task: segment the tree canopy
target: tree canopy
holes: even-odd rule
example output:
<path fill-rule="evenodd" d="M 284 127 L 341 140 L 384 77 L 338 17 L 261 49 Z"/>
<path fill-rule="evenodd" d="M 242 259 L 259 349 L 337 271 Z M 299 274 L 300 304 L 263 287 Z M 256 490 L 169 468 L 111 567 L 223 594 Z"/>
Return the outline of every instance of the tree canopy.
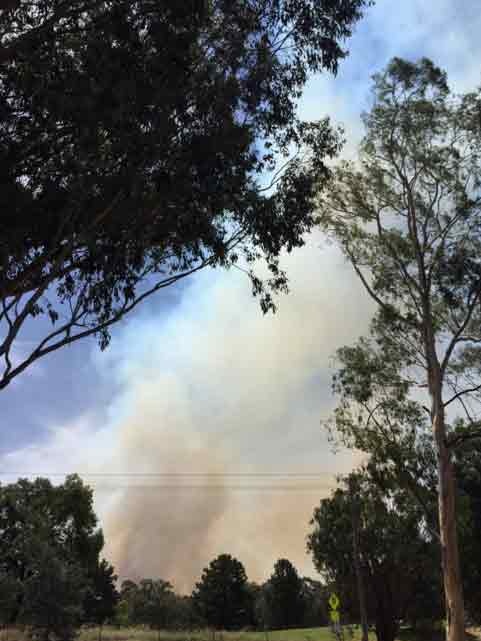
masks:
<path fill-rule="evenodd" d="M 481 438 L 471 440 L 464 443 L 457 449 L 455 458 L 456 476 L 458 484 L 458 502 L 460 513 L 460 541 L 463 582 L 467 613 L 470 621 L 481 623 Z"/>
<path fill-rule="evenodd" d="M 358 607 L 351 513 L 354 501 L 359 509 L 360 528 L 358 542 L 361 569 L 366 588 L 368 617 L 374 624 L 378 641 L 395 641 L 401 619 L 414 625 L 421 619 L 436 621 L 440 616 L 442 609 L 438 552 L 430 543 L 430 536 L 423 526 L 425 521 L 422 509 L 408 490 L 399 487 L 395 476 L 383 475 L 383 485 L 379 484 L 370 467 L 353 473 L 356 477 L 357 497 L 351 492 L 350 479 L 345 479 L 329 498 L 323 499 L 314 511 L 308 543 L 316 567 L 330 585 L 341 594 L 344 613 L 358 621 Z"/>
<path fill-rule="evenodd" d="M 116 587 L 117 575 L 115 574 L 113 566 L 104 559 L 97 559 L 89 569 L 88 575 L 89 583 L 83 603 L 83 618 L 85 621 L 92 622 L 102 625 L 105 621 L 114 617 L 119 596 Z"/>
<path fill-rule="evenodd" d="M 99 558 L 104 542 L 93 507 L 93 492 L 77 476 L 73 475 L 66 478 L 65 482 L 55 486 L 47 479 L 38 478 L 33 481 L 21 479 L 14 483 L 0 487 L 0 613 L 4 623 L 22 622 L 41 632 L 46 640 L 52 635 L 58 638 L 69 639 L 83 620 L 100 623 L 113 614 L 116 599 L 115 578 L 112 566 Z"/>
<path fill-rule="evenodd" d="M 84 484 L 78 476 L 70 475 L 63 484 L 55 486 L 48 479 L 38 478 L 33 481 L 21 479 L 14 483 L 0 487 L 0 567 L 8 574 L 12 573 L 23 581 L 28 570 L 28 559 L 32 542 L 39 540 L 47 542 L 59 550 L 60 555 L 77 560 L 87 572 L 91 566 L 95 566 L 104 543 L 102 531 L 98 527 L 97 518 L 93 510 L 93 497 L 92 490 Z"/>
<path fill-rule="evenodd" d="M 269 628 L 278 629 L 286 629 L 296 627 L 300 627 L 303 618 L 305 603 L 304 604 L 303 582 L 296 569 L 288 559 L 279 559 L 274 566 L 274 570 L 264 588 L 267 608 L 267 618 Z"/>
<path fill-rule="evenodd" d="M 278 266 L 279 253 L 303 244 L 303 234 L 314 226 L 313 192 L 329 178 L 325 160 L 337 153 L 342 140 L 326 119 L 316 122 L 299 122 L 295 104 L 309 73 L 324 70 L 335 72 L 346 51 L 342 46 L 370 0 L 193 0 L 131 1 L 83 0 L 4 0 L 0 9 L 0 202 L 3 212 L 0 230 L 0 324 L 2 329 L 0 389 L 35 360 L 81 337 L 96 333 L 103 348 L 109 343 L 109 327 L 147 296 L 203 268 L 237 264 L 247 271 L 264 310 L 274 307 L 272 293 L 286 288 L 286 276 Z M 38 341 L 28 353 L 17 349 L 18 340 L 34 318 Z M 253 262 L 264 258 L 271 274 L 262 280 L 253 272 Z"/>
<path fill-rule="evenodd" d="M 458 96 L 449 91 L 446 73 L 425 58 L 416 63 L 395 58 L 374 80 L 373 107 L 364 117 L 366 131 L 357 163 L 341 163 L 319 202 L 323 227 L 336 238 L 377 308 L 368 336 L 340 351 L 341 368 L 334 382 L 341 401 L 333 421 L 341 433 L 349 434 L 369 448 L 381 435 L 387 452 L 390 437 L 397 433 L 414 440 L 427 419 L 431 427 L 437 466 L 439 528 L 450 641 L 464 640 L 464 613 L 456 529 L 454 461 L 453 453 L 459 444 L 480 434 L 481 312 L 481 95 L 478 90 Z"/>
<path fill-rule="evenodd" d="M 60 557 L 58 549 L 42 541 L 35 547 L 35 555 L 29 559 L 29 572 L 23 583 L 21 607 L 16 621 L 28 625 L 33 637 L 40 638 L 46 641 L 53 639 L 60 641 L 72 641 L 81 623 L 83 614 L 82 603 L 86 593 L 87 585 L 80 563 Z"/>
<path fill-rule="evenodd" d="M 137 584 L 129 580 L 123 582 L 121 592 L 121 598 L 127 603 L 128 617 L 128 621 L 131 623 L 148 625 L 155 629 L 168 628 L 174 609 L 175 596 L 172 585 L 168 582 L 161 579 L 143 579 Z"/>
<path fill-rule="evenodd" d="M 246 572 L 242 563 L 228 554 L 221 554 L 208 565 L 203 571 L 201 579 L 196 585 L 192 595 L 194 606 L 204 622 L 215 628 L 227 630 L 239 628 L 248 621 L 249 615 L 250 596 L 248 589 Z"/>

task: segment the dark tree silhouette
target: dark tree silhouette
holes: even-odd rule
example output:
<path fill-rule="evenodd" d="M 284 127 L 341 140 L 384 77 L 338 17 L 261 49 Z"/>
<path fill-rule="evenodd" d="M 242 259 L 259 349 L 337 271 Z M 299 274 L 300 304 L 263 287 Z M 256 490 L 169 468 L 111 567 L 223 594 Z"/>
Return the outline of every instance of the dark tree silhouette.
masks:
<path fill-rule="evenodd" d="M 42 641 L 73 641 L 81 623 L 83 613 L 82 604 L 87 586 L 84 573 L 78 563 L 66 562 L 59 554 L 59 550 L 44 541 L 39 541 L 35 548 L 35 553 L 29 560 L 29 574 L 23 584 L 23 595 L 21 607 L 17 621 L 28 625 L 34 638 L 42 639 Z"/>
<path fill-rule="evenodd" d="M 395 641 L 401 619 L 414 624 L 422 617 L 432 622 L 438 620 L 442 612 L 441 577 L 438 569 L 439 555 L 423 528 L 424 516 L 422 508 L 408 490 L 399 488 L 397 478 L 388 471 L 383 471 L 381 484 L 379 473 L 369 467 L 355 473 L 358 496 L 354 499 L 348 478 L 326 499 L 321 500 L 319 507 L 315 509 L 308 544 L 316 567 L 341 596 L 343 614 L 359 622 L 359 605 L 352 539 L 352 503 L 359 511 L 360 530 L 358 534 L 358 552 L 366 588 L 367 608 L 370 621 L 374 623 L 378 641 Z"/>
<path fill-rule="evenodd" d="M 85 597 L 83 605 L 83 616 L 85 621 L 99 625 L 103 625 L 106 620 L 113 618 L 119 597 L 116 587 L 117 576 L 115 574 L 113 566 L 104 559 L 101 560 L 97 559 L 92 569 L 89 568 L 88 577 L 90 584 Z"/>
<path fill-rule="evenodd" d="M 287 629 L 301 625 L 304 612 L 303 585 L 303 581 L 299 576 L 296 569 L 288 559 L 279 559 L 275 564 L 273 573 L 264 588 L 267 608 L 267 616 L 269 627 L 276 629 Z"/>
<path fill-rule="evenodd" d="M 82 482 L 79 476 L 71 475 L 62 484 L 55 486 L 47 479 L 39 478 L 33 481 L 23 479 L 0 488 L 0 583 L 16 593 L 15 603 L 7 600 L 3 608 L 11 621 L 21 621 L 38 626 L 46 625 L 46 635 L 50 625 L 58 620 L 60 627 L 65 627 L 65 633 L 70 635 L 85 616 L 84 608 L 93 621 L 100 623 L 111 613 L 111 600 L 115 598 L 115 593 L 113 569 L 104 561 L 98 559 L 104 543 L 102 531 L 98 527 L 94 511 L 92 490 Z M 58 607 L 53 607 L 49 617 L 49 608 L 58 597 Z M 95 597 L 95 609 L 89 597 Z"/>
<path fill-rule="evenodd" d="M 245 570 L 242 564 L 236 559 L 227 554 L 222 554 L 212 561 L 202 574 L 201 581 L 197 583 L 192 596 L 195 608 L 206 624 L 218 629 L 238 629 L 248 621 L 250 598 Z"/>
<path fill-rule="evenodd" d="M 4 0 L 0 5 L 0 267 L 1 389 L 38 358 L 81 338 L 95 333 L 104 348 L 109 342 L 109 327 L 150 295 L 206 267 L 238 265 L 247 272 L 264 309 L 273 308 L 272 293 L 286 288 L 286 276 L 278 267 L 279 253 L 302 244 L 303 234 L 316 223 L 313 208 L 314 185 L 323 185 L 330 174 L 323 161 L 337 153 L 341 139 L 328 122 L 301 123 L 296 116 L 296 101 L 309 72 L 335 71 L 345 52 L 341 47 L 369 0 L 217 0 L 207 1 L 149 0 L 109 2 L 105 0 Z M 251 269 L 255 260 L 266 260 L 271 274 L 262 282 Z M 18 347 L 25 330 L 37 341 L 28 351 Z"/>

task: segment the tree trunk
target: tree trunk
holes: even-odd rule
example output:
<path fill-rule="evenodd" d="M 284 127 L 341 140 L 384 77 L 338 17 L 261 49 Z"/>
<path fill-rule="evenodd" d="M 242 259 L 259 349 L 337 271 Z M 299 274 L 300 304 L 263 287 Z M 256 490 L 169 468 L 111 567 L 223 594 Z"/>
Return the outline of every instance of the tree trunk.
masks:
<path fill-rule="evenodd" d="M 425 345 L 428 368 L 428 383 L 431 400 L 431 414 L 433 435 L 436 448 L 438 471 L 438 508 L 442 566 L 446 611 L 446 641 L 465 641 L 464 603 L 463 598 L 461 572 L 459 558 L 455 505 L 456 485 L 451 453 L 447 444 L 447 440 L 444 405 L 443 400 L 443 376 L 436 351 L 433 321 L 428 299 L 425 304 Z"/>
<path fill-rule="evenodd" d="M 368 627 L 366 601 L 362 569 L 360 560 L 359 541 L 360 530 L 359 527 L 359 502 L 358 491 L 352 478 L 351 479 L 350 485 L 351 499 L 351 508 L 353 547 L 353 558 L 355 571 L 356 575 L 360 617 L 361 629 L 361 641 L 368 641 Z"/>
<path fill-rule="evenodd" d="M 393 618 L 392 605 L 391 600 L 386 598 L 381 592 L 378 596 L 378 600 L 376 614 L 376 623 L 375 628 L 377 641 L 395 641 L 398 630 L 398 626 L 397 621 Z"/>
<path fill-rule="evenodd" d="M 394 624 L 394 622 L 383 618 L 376 621 L 376 633 L 377 641 L 394 641 L 397 633 L 397 625 Z"/>
<path fill-rule="evenodd" d="M 437 447 L 438 465 L 438 501 L 442 564 L 446 609 L 447 628 L 446 633 L 447 641 L 465 641 L 464 607 L 457 535 L 455 502 L 456 486 L 453 465 L 450 452 L 446 445 L 446 432 L 443 408 L 439 405 L 433 419 L 433 432 Z"/>

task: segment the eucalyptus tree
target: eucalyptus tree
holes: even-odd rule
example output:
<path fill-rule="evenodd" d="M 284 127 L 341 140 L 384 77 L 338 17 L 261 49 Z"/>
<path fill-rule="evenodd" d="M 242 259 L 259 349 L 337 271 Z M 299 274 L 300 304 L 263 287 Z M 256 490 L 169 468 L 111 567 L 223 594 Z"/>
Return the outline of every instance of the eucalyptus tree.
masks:
<path fill-rule="evenodd" d="M 228 267 L 238 263 L 247 271 L 264 310 L 273 307 L 272 293 L 286 289 L 287 278 L 278 265 L 279 252 L 297 247 L 315 221 L 313 201 L 314 183 L 324 183 L 330 174 L 324 161 L 337 153 L 341 140 L 326 118 L 318 122 L 300 122 L 295 107 L 309 72 L 335 71 L 345 54 L 344 43 L 369 0 L 159 0 L 0 0 L 0 272 L 0 389 L 40 358 L 85 336 L 96 335 L 102 348 L 109 343 L 109 328 L 147 297 L 207 267 Z M 263 280 L 253 272 L 254 261 L 266 260 L 268 276 Z"/>
<path fill-rule="evenodd" d="M 352 621 L 359 621 L 359 584 L 356 580 L 356 554 L 366 589 L 366 604 L 368 619 L 374 626 L 378 641 L 393 641 L 397 638 L 401 619 L 414 625 L 420 615 L 433 623 L 439 616 L 442 602 L 439 586 L 440 578 L 438 552 L 431 544 L 429 534 L 424 530 L 421 506 L 408 491 L 397 484 L 395 475 L 389 473 L 383 474 L 383 484 L 371 473 L 376 470 L 370 466 L 359 470 L 344 478 L 330 496 L 321 500 L 314 513 L 308 538 L 308 549 L 312 554 L 315 567 L 341 595 L 344 616 L 350 615 Z M 359 525 L 357 551 L 353 549 L 353 531 L 351 515 L 354 508 L 359 513 Z M 353 481 L 357 487 L 357 497 L 352 492 Z"/>
<path fill-rule="evenodd" d="M 422 413 L 430 423 L 437 463 L 438 515 L 449 641 L 464 640 L 464 610 L 457 535 L 455 499 L 456 491 L 453 456 L 457 446 L 480 433 L 481 311 L 481 98 L 479 91 L 456 95 L 449 89 L 445 73 L 426 58 L 416 63 L 394 58 L 385 71 L 374 77 L 373 107 L 364 117 L 366 132 L 357 163 L 343 163 L 335 170 L 335 178 L 318 200 L 323 225 L 337 240 L 377 308 L 368 337 L 341 352 L 342 367 L 335 384 L 341 386 L 341 406 L 336 419 L 341 427 L 352 423 L 375 431 L 390 430 L 388 421 L 409 423 L 412 429 L 423 424 Z"/>

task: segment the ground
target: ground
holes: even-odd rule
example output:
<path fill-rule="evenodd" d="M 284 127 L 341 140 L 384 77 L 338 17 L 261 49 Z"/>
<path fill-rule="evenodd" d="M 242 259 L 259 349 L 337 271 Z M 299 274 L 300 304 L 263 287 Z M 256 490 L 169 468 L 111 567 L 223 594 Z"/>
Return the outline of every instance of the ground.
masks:
<path fill-rule="evenodd" d="M 242 631 L 230 632 L 221 632 L 201 631 L 192 632 L 184 631 L 157 631 L 136 627 L 119 629 L 115 627 L 107 626 L 102 629 L 100 641 L 333 641 L 334 638 L 329 628 L 296 629 L 285 631 L 247 632 Z M 82 631 L 79 641 L 99 641 L 99 632 L 97 627 Z M 346 629 L 344 635 L 344 641 L 356 641 L 360 639 L 359 630 L 353 630 L 353 635 Z M 398 641 L 420 641 L 419 637 L 415 637 L 407 630 L 403 630 Z M 470 641 L 481 641 L 481 629 L 470 631 L 469 637 Z M 440 637 L 429 639 L 424 634 L 422 641 L 436 641 Z M 375 641 L 375 634 L 371 633 L 369 638 Z"/>

